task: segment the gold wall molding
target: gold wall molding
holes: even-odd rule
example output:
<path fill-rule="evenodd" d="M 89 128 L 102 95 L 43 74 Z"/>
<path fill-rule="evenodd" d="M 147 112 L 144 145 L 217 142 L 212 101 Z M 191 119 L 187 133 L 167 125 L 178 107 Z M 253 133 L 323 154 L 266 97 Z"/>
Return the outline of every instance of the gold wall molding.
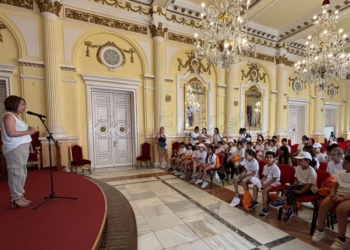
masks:
<path fill-rule="evenodd" d="M 19 58 L 19 62 L 20 66 L 31 67 L 41 68 L 45 68 L 45 66 L 44 62 L 36 61 L 31 61 L 20 59 Z"/>
<path fill-rule="evenodd" d="M 64 65 L 61 65 L 60 68 L 62 71 L 78 72 L 77 71 L 75 66 Z"/>
<path fill-rule="evenodd" d="M 179 34 L 168 32 L 168 39 L 174 41 L 178 42 L 185 43 L 189 44 L 194 45 L 194 44 L 196 41 L 197 40 L 193 37 L 191 37 Z"/>
<path fill-rule="evenodd" d="M 288 60 L 288 59 L 285 54 L 282 56 L 275 56 L 277 66 L 279 64 L 283 64 L 287 66 L 294 67 L 295 63 L 295 62 Z"/>
<path fill-rule="evenodd" d="M 59 16 L 60 10 L 61 12 L 62 5 L 61 3 L 57 1 L 53 2 L 50 0 L 36 0 L 37 3 L 39 8 L 40 12 L 49 12 L 56 15 L 57 16 Z"/>
<path fill-rule="evenodd" d="M 100 16 L 92 14 L 67 8 L 65 8 L 65 14 L 66 18 L 68 18 L 80 21 L 101 25 L 108 27 L 120 29 L 128 31 L 133 32 L 139 33 L 147 35 L 148 33 L 147 27 L 148 26 L 135 24 L 115 19 Z"/>
<path fill-rule="evenodd" d="M 246 71 L 242 69 L 241 71 L 242 75 L 241 76 L 241 80 L 244 80 L 244 78 L 248 78 L 250 81 L 257 82 L 260 80 L 261 81 L 263 80 L 264 84 L 266 81 L 266 73 L 262 73 L 262 76 L 260 72 L 259 72 L 262 67 L 256 63 L 250 63 L 249 67 L 248 65 L 248 69 L 249 69 L 247 73 L 244 72 Z"/>
<path fill-rule="evenodd" d="M 163 24 L 160 22 L 159 22 L 157 27 L 155 24 L 149 26 L 152 37 L 155 37 L 160 36 L 164 38 L 165 33 L 168 31 L 168 28 L 163 28 Z"/>
<path fill-rule="evenodd" d="M 109 6 L 114 6 L 115 8 L 119 8 L 125 10 L 130 11 L 141 14 L 148 15 L 152 15 L 152 11 L 151 8 L 146 8 L 140 5 L 132 4 L 129 2 L 122 1 L 118 0 L 94 0 L 94 2 L 105 4 Z M 142 2 L 132 1 L 135 2 L 140 3 Z"/>
<path fill-rule="evenodd" d="M 3 37 L 1 33 L 2 28 L 3 29 L 6 29 L 7 28 L 3 22 L 1 20 L 0 23 L 0 42 L 3 42 Z"/>
<path fill-rule="evenodd" d="M 12 6 L 24 8 L 32 10 L 34 9 L 33 6 L 33 0 L 0 0 L 0 3 L 5 4 L 12 5 Z"/>
<path fill-rule="evenodd" d="M 270 62 L 275 62 L 275 60 L 274 56 L 268 55 L 261 53 L 256 53 L 256 54 L 255 58 L 258 59 Z"/>
<path fill-rule="evenodd" d="M 86 55 L 86 57 L 90 57 L 90 48 L 98 48 L 96 55 L 97 61 L 102 64 L 105 64 L 101 61 L 100 54 L 101 49 L 102 49 L 107 46 L 111 46 L 114 47 L 121 52 L 122 56 L 122 60 L 123 60 L 120 66 L 121 67 L 125 64 L 126 60 L 125 59 L 125 53 L 131 54 L 130 58 L 130 62 L 133 63 L 134 63 L 133 53 L 137 52 L 132 48 L 126 49 L 122 49 L 117 46 L 114 42 L 109 41 L 102 45 L 93 45 L 92 42 L 88 41 L 83 42 L 85 43 L 83 44 L 87 46 Z"/>
<path fill-rule="evenodd" d="M 153 15 L 156 14 L 157 14 L 160 16 L 164 16 L 167 21 L 172 21 L 172 22 L 181 24 L 192 27 L 198 28 L 202 28 L 199 21 L 191 20 L 187 19 L 184 17 L 179 17 L 174 14 L 168 14 L 164 8 L 160 7 L 154 7 L 153 11 Z"/>
<path fill-rule="evenodd" d="M 211 71 L 210 70 L 211 64 L 207 63 L 207 67 L 204 66 L 202 62 L 202 59 L 197 58 L 195 55 L 195 51 L 193 50 L 189 51 L 188 51 L 184 54 L 186 54 L 188 58 L 184 64 L 183 65 L 182 60 L 181 58 L 177 58 L 178 64 L 178 71 L 182 70 L 180 69 L 182 68 L 186 68 L 188 67 L 187 71 L 191 71 L 189 72 L 194 73 L 200 74 L 204 72 L 208 72 L 210 76 L 211 75 Z"/>

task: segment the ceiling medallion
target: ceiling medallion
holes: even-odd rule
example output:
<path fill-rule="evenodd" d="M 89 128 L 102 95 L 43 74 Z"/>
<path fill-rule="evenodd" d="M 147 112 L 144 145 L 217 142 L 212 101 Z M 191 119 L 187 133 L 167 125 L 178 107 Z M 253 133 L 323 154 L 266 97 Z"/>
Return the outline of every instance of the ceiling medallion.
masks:
<path fill-rule="evenodd" d="M 249 44 L 247 36 L 247 25 L 248 27 L 247 17 L 250 0 L 245 1 L 239 0 L 216 0 L 214 5 L 207 7 L 206 8 L 204 2 L 202 6 L 205 12 L 201 14 L 202 19 L 201 24 L 204 27 L 200 34 L 195 33 L 196 43 L 196 50 L 199 58 L 205 58 L 209 63 L 222 68 L 229 69 L 232 64 L 238 63 L 244 60 L 254 52 L 254 46 Z"/>
<path fill-rule="evenodd" d="M 300 61 L 294 65 L 296 77 L 303 82 L 314 83 L 316 90 L 320 91 L 325 90 L 330 87 L 329 80 L 332 79 L 344 79 L 350 70 L 350 54 L 346 54 L 344 51 L 344 46 L 347 42 L 346 39 L 347 37 L 341 28 L 337 33 L 335 29 L 338 19 L 338 9 L 335 12 L 329 11 L 330 4 L 330 0 L 324 0 L 322 8 L 323 9 L 322 14 L 313 17 L 313 21 L 316 28 L 316 35 L 308 37 L 308 40 L 305 44 L 306 57 L 301 63 Z"/>

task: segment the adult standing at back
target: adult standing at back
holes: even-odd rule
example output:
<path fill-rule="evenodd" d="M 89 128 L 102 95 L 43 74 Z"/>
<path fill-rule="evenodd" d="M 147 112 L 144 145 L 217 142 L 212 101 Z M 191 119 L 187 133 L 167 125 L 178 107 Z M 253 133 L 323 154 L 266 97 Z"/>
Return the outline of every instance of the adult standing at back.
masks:
<path fill-rule="evenodd" d="M 170 166 L 170 164 L 168 156 L 167 145 L 166 140 L 166 136 L 164 132 L 164 127 L 162 127 L 161 126 L 160 131 L 157 135 L 156 140 L 157 145 L 158 143 L 159 161 L 161 169 L 162 168 L 166 168 L 162 166 L 162 159 L 164 155 L 164 157 L 168 167 Z"/>
<path fill-rule="evenodd" d="M 2 151 L 6 160 L 8 171 L 8 181 L 11 197 L 11 208 L 21 208 L 28 207 L 31 202 L 24 197 L 24 187 L 27 175 L 27 169 L 26 165 L 30 151 L 31 135 L 37 131 L 34 128 L 29 126 L 21 119 L 19 115 L 24 113 L 26 108 L 26 103 L 24 99 L 18 96 L 12 96 L 7 97 L 4 101 L 4 105 L 7 112 L 3 115 L 2 122 L 2 139 L 3 143 L 2 147 Z"/>
<path fill-rule="evenodd" d="M 194 132 L 193 130 L 190 134 L 190 142 L 193 147 L 195 144 L 199 142 L 200 136 L 199 132 L 199 128 L 197 125 L 194 130 Z"/>

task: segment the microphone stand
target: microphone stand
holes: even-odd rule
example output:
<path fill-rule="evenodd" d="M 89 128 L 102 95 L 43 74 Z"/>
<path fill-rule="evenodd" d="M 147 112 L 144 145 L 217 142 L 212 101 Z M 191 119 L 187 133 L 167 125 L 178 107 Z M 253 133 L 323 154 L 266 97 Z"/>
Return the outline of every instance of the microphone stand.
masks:
<path fill-rule="evenodd" d="M 48 142 L 49 155 L 50 171 L 51 189 L 51 193 L 49 196 L 45 197 L 43 202 L 32 209 L 35 210 L 50 200 L 58 198 L 65 199 L 70 199 L 77 200 L 77 198 L 75 197 L 70 197 L 56 196 L 56 194 L 54 190 L 54 185 L 52 171 L 52 165 L 51 146 L 51 140 L 54 142 L 56 147 L 58 147 L 58 141 L 57 141 L 53 138 L 52 134 L 47 127 L 44 120 L 42 116 L 38 116 L 45 128 L 48 134 L 47 138 Z"/>

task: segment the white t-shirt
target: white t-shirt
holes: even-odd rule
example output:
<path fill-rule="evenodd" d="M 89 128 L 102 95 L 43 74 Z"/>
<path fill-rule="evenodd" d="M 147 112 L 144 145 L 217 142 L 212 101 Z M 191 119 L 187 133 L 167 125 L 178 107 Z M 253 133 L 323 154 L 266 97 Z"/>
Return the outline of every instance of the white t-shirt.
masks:
<path fill-rule="evenodd" d="M 223 150 L 226 150 L 229 146 L 227 144 L 223 144 L 222 146 Z"/>
<path fill-rule="evenodd" d="M 329 172 L 330 176 L 335 176 L 338 171 L 342 170 L 342 165 L 343 161 L 342 160 L 337 164 L 336 165 L 334 161 L 329 161 L 327 167 L 326 171 Z"/>
<path fill-rule="evenodd" d="M 181 154 L 179 155 L 184 154 L 185 154 L 187 150 L 186 147 L 182 147 L 184 148 L 179 148 L 179 153 L 177 154 Z"/>
<path fill-rule="evenodd" d="M 234 146 L 229 149 L 230 154 L 228 155 L 228 159 L 233 157 L 234 156 L 236 151 L 237 151 L 237 148 Z"/>
<path fill-rule="evenodd" d="M 245 160 L 245 162 L 244 167 L 248 175 L 249 174 L 253 172 L 256 171 L 255 175 L 250 177 L 255 177 L 259 178 L 259 165 L 257 160 L 253 158 L 251 161 L 249 161 Z"/>
<path fill-rule="evenodd" d="M 317 184 L 317 174 L 315 170 L 315 169 L 310 166 L 306 169 L 305 170 L 300 166 L 298 166 L 296 167 L 295 178 L 297 178 L 299 182 L 299 184 L 304 184 L 304 185 L 308 184 L 312 184 L 311 191 L 314 193 L 316 193 L 318 189 Z"/>
<path fill-rule="evenodd" d="M 319 162 L 327 162 L 325 155 L 322 153 L 316 153 L 316 157 Z"/>
<path fill-rule="evenodd" d="M 315 160 L 316 164 L 315 169 L 319 169 L 320 165 L 320 164 L 317 158 L 314 157 L 313 159 Z"/>
<path fill-rule="evenodd" d="M 225 150 L 221 147 L 216 149 L 215 150 L 215 154 L 219 154 Z"/>
<path fill-rule="evenodd" d="M 337 172 L 335 177 L 334 182 L 337 182 L 339 186 L 338 185 L 337 191 L 337 195 L 349 195 L 350 193 L 350 173 L 347 173 L 346 170 L 341 170 Z"/>
<path fill-rule="evenodd" d="M 260 151 L 264 150 L 264 145 L 262 144 L 259 145 L 257 144 L 256 143 L 255 150 Z"/>
<path fill-rule="evenodd" d="M 265 183 L 269 182 L 272 178 L 276 178 L 275 182 L 274 182 L 270 185 L 275 186 L 280 185 L 280 178 L 281 172 L 277 165 L 275 164 L 274 164 L 270 166 L 269 165 L 265 165 L 262 173 L 265 177 L 266 175 L 266 179 L 264 183 Z"/>
<path fill-rule="evenodd" d="M 201 151 L 197 150 L 194 150 L 192 154 L 192 158 L 199 158 L 199 154 L 197 154 Z"/>
<path fill-rule="evenodd" d="M 199 162 L 204 164 L 206 160 L 207 153 L 204 151 L 200 152 L 202 151 L 198 151 L 198 156 L 197 154 L 198 160 Z"/>
<path fill-rule="evenodd" d="M 285 146 L 288 148 L 289 154 L 291 151 L 291 147 L 288 145 Z"/>
<path fill-rule="evenodd" d="M 274 152 L 275 154 L 277 150 L 277 147 L 275 146 L 271 147 L 270 146 L 270 151 Z"/>
<path fill-rule="evenodd" d="M 186 150 L 185 155 L 187 156 L 188 155 L 192 155 L 193 153 L 192 149 L 190 150 Z"/>
<path fill-rule="evenodd" d="M 193 146 L 194 145 L 200 141 L 197 139 L 192 139 L 195 138 L 199 137 L 200 134 L 199 133 L 195 133 L 193 130 L 190 134 L 190 142 Z"/>
<path fill-rule="evenodd" d="M 217 145 L 217 142 L 222 140 L 223 136 L 222 138 L 222 135 L 218 134 L 213 134 L 213 144 L 216 145 Z"/>
<path fill-rule="evenodd" d="M 213 167 L 215 167 L 216 163 L 216 156 L 217 158 L 216 154 L 212 154 L 210 157 L 210 154 L 207 160 L 207 164 L 208 163 Z"/>

